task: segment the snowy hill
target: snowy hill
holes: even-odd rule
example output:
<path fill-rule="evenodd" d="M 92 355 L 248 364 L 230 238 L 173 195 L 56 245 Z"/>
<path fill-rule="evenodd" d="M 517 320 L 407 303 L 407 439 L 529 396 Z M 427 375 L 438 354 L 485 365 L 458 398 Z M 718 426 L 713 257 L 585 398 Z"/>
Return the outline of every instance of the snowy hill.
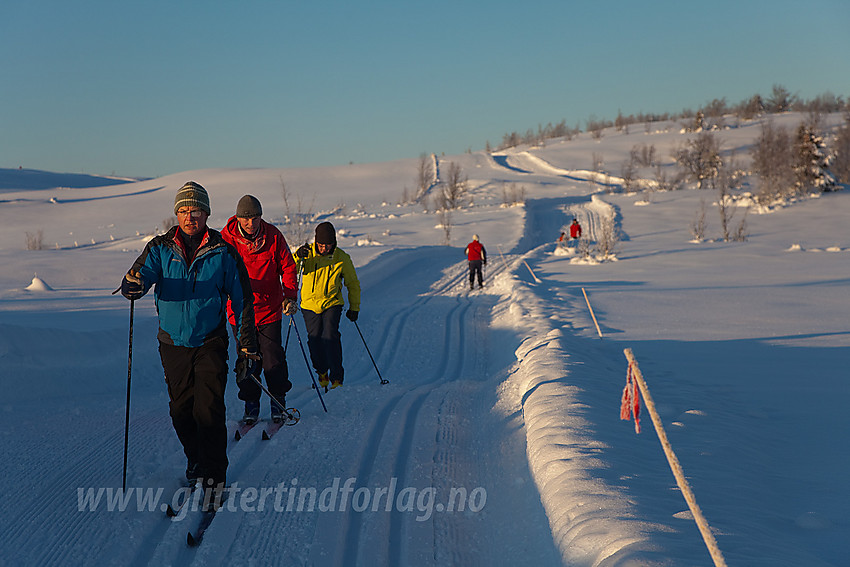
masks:
<path fill-rule="evenodd" d="M 419 204 L 398 204 L 406 187 L 412 192 L 418 160 L 322 168 L 196 170 L 150 180 L 29 182 L 15 170 L 0 170 L 0 332 L 3 474 L 6 496 L 0 504 L 0 565 L 114 564 L 119 565 L 712 565 L 711 558 L 668 466 L 648 415 L 641 414 L 642 434 L 618 418 L 630 347 L 634 351 L 680 463 L 729 565 L 839 566 L 848 563 L 848 413 L 850 238 L 850 194 L 846 190 L 747 215 L 748 240 L 723 243 L 712 190 L 606 192 L 622 183 L 622 164 L 635 144 L 652 144 L 664 167 L 672 167 L 671 151 L 691 136 L 672 123 L 662 127 L 552 141 L 543 147 L 436 157 L 441 173 L 454 161 L 468 177 L 473 205 L 453 213 L 449 247 L 438 215 Z M 293 388 L 286 401 L 301 411 L 301 422 L 262 442 L 259 427 L 228 448 L 234 507 L 221 512 L 198 550 L 185 547 L 189 519 L 167 520 L 161 508 L 178 497 L 185 461 L 171 426 L 156 339 L 156 317 L 151 296 L 136 303 L 134 326 L 128 498 L 120 496 L 128 350 L 128 301 L 112 292 L 145 244 L 171 216 L 174 192 L 190 178 L 210 191 L 213 228 L 221 228 L 246 192 L 261 199 L 266 219 L 282 227 L 288 204 L 337 226 L 340 246 L 353 257 L 364 290 L 360 329 L 387 384 L 382 386 L 354 326 L 342 321 L 346 385 L 325 395 L 328 413 L 322 411 L 294 332 L 286 346 Z M 590 244 L 603 238 L 609 220 L 621 233 L 611 258 L 588 258 L 555 242 L 574 216 L 582 222 Z M 488 251 L 484 290 L 469 292 L 463 249 L 476 232 Z M 744 160 L 761 124 L 756 121 L 718 132 L 723 151 Z M 708 204 L 706 239 L 695 243 L 689 227 L 703 200 Z M 227 394 L 230 431 L 243 412 L 232 381 Z M 512 187 L 525 190 L 525 204 L 503 207 L 503 195 Z M 26 250 L 27 236 L 40 233 L 44 249 Z M 775 119 L 792 128 L 802 117 L 788 113 Z M 592 163 L 601 155 L 607 173 L 601 180 Z M 599 334 L 585 299 L 586 293 L 599 325 Z"/>
<path fill-rule="evenodd" d="M 24 189 L 36 190 L 41 189 L 52 189 L 61 187 L 68 188 L 84 188 L 118 184 L 137 181 L 136 179 L 101 176 L 82 174 L 57 173 L 45 171 L 20 168 L 16 169 L 0 168 L 0 190 L 6 190 L 13 189 L 17 190 Z"/>

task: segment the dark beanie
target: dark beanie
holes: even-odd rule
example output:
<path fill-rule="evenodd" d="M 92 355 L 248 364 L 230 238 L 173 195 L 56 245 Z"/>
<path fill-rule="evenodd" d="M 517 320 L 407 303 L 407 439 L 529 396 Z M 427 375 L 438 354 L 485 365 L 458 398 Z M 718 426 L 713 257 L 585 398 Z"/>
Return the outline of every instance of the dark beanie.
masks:
<path fill-rule="evenodd" d="M 315 234 L 315 242 L 318 244 L 336 245 L 337 241 L 336 242 L 335 227 L 329 222 L 322 222 L 316 227 Z"/>
<path fill-rule="evenodd" d="M 189 181 L 182 186 L 178 191 L 175 197 L 174 208 L 175 216 L 180 208 L 185 207 L 196 207 L 209 214 L 211 213 L 209 197 L 207 191 L 199 184 L 193 181 Z"/>
<path fill-rule="evenodd" d="M 245 195 L 238 202 L 236 210 L 236 217 L 241 218 L 253 218 L 262 216 L 262 207 L 260 201 L 255 197 L 251 195 Z"/>

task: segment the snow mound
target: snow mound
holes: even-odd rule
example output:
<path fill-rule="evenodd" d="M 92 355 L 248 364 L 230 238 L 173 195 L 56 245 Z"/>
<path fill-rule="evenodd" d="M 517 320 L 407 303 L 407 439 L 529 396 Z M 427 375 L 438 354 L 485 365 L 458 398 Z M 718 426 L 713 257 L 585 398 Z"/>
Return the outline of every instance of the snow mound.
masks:
<path fill-rule="evenodd" d="M 36 275 L 35 275 L 32 280 L 31 284 L 25 288 L 27 291 L 42 292 L 55 291 L 49 285 Z"/>
<path fill-rule="evenodd" d="M 573 248 L 557 245 L 556 246 L 553 252 L 553 256 L 575 256 L 575 249 Z"/>

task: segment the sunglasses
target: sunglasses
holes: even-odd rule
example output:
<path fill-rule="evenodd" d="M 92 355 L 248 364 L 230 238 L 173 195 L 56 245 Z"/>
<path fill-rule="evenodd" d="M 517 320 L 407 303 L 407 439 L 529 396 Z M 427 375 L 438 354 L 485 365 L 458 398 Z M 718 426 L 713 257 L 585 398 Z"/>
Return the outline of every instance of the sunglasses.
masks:
<path fill-rule="evenodd" d="M 182 210 L 182 209 L 177 211 L 177 215 L 181 216 L 185 216 L 189 215 L 193 218 L 200 218 L 205 212 L 201 210 Z"/>

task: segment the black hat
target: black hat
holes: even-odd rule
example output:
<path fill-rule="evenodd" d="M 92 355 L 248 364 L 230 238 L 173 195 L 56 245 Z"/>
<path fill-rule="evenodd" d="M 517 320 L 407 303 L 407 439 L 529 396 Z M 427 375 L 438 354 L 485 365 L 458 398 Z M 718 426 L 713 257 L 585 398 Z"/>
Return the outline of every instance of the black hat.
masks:
<path fill-rule="evenodd" d="M 337 245 L 335 229 L 333 225 L 329 222 L 322 222 L 316 227 L 315 234 L 315 242 L 318 244 Z"/>
<path fill-rule="evenodd" d="M 260 201 L 255 197 L 251 195 L 245 195 L 238 202 L 236 210 L 236 217 L 241 218 L 254 218 L 262 216 L 262 207 Z"/>

